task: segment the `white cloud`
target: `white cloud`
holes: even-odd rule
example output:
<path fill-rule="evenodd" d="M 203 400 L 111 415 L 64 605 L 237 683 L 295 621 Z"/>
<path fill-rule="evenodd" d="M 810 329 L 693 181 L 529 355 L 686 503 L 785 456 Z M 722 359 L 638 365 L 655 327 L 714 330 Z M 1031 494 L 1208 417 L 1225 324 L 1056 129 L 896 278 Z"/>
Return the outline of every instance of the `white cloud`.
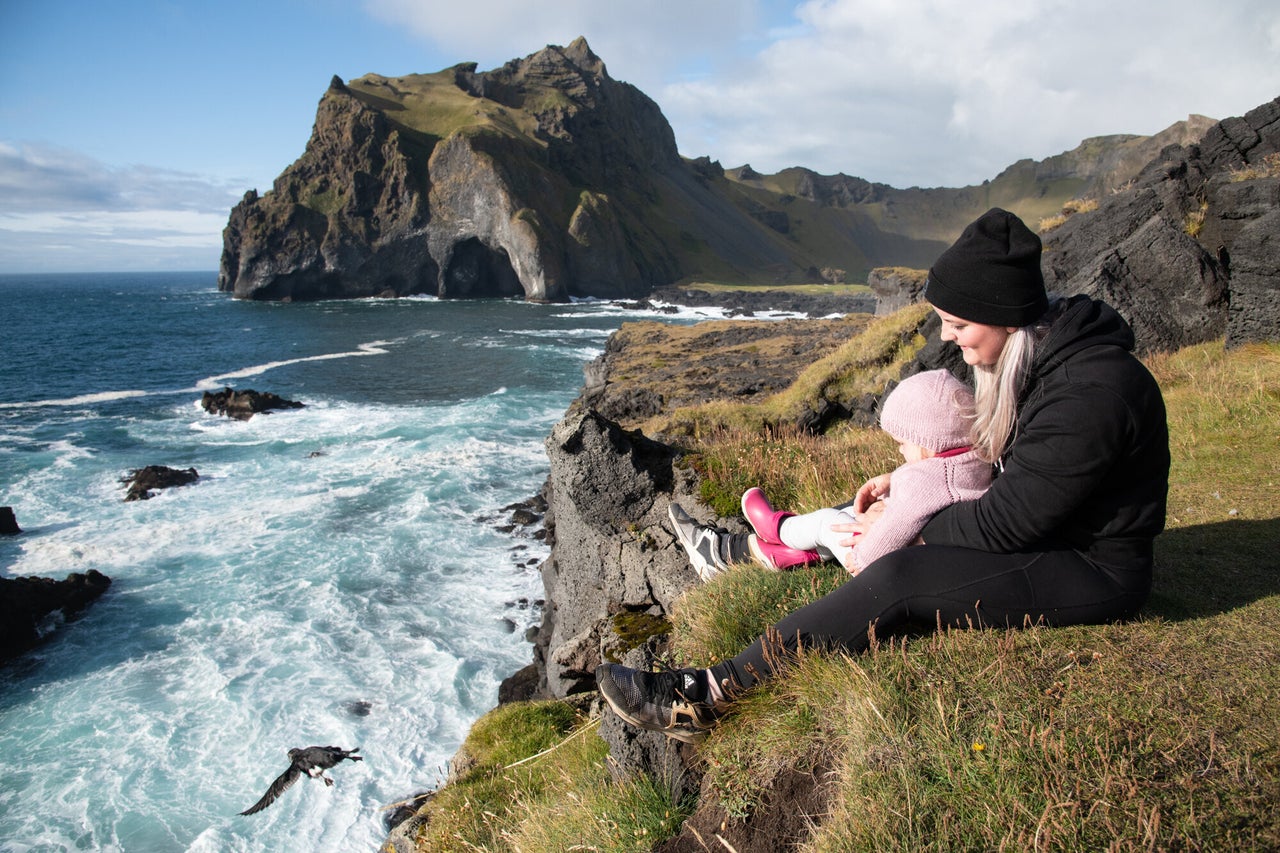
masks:
<path fill-rule="evenodd" d="M 1223 0 L 1207 14 L 1199 0 L 968 0 L 808 0 L 791 4 L 777 0 L 655 0 L 647 3 L 603 4 L 593 0 L 544 0 L 532 15 L 523 0 L 478 0 L 457 6 L 409 0 L 365 0 L 366 9 L 384 21 L 408 28 L 447 55 L 478 61 L 484 69 L 583 34 L 615 78 L 633 82 L 660 104 L 686 156 L 708 155 L 731 167 L 748 162 L 766 172 L 800 164 L 825 173 L 843 172 L 899 186 L 976 184 L 1025 156 L 1040 159 L 1073 147 L 1088 136 L 1117 133 L 1154 133 L 1194 112 L 1218 118 L 1237 115 L 1280 94 L 1280 8 L 1271 0 Z"/>
<path fill-rule="evenodd" d="M 797 7 L 801 29 L 773 42 L 729 75 L 670 84 L 653 94 L 669 117 L 685 154 L 709 154 L 729 166 L 748 162 L 764 172 L 801 164 L 822 172 L 843 172 L 896 185 L 961 185 L 980 182 L 1022 157 L 1042 158 L 1073 147 L 1087 136 L 1115 133 L 1154 133 L 1196 111 L 1217 118 L 1237 115 L 1280 94 L 1280 48 L 1275 37 L 1280 10 L 1271 0 L 1240 0 L 1218 4 L 1210 15 L 1186 0 L 1116 4 L 1105 0 L 1026 0 L 956 3 L 945 0 L 811 0 Z"/>
<path fill-rule="evenodd" d="M 87 210 L 76 212 L 42 212 L 0 213 L 0 232 L 25 235 L 60 235 L 64 237 L 87 237 L 113 240 L 126 245 L 155 247 L 221 249 L 220 232 L 227 219 L 227 214 L 176 210 L 121 211 L 117 210 Z"/>
<path fill-rule="evenodd" d="M 216 269 L 221 246 L 221 230 L 241 192 L 227 184 L 192 174 L 141 166 L 111 167 L 67 149 L 0 142 L 0 271 L 62 270 Z"/>
<path fill-rule="evenodd" d="M 121 167 L 105 164 L 70 149 L 47 145 L 0 141 L 0 199 L 19 201 L 24 211 L 117 210 L 221 211 L 224 216 L 243 193 L 242 184 L 216 180 L 194 174 L 139 165 Z"/>

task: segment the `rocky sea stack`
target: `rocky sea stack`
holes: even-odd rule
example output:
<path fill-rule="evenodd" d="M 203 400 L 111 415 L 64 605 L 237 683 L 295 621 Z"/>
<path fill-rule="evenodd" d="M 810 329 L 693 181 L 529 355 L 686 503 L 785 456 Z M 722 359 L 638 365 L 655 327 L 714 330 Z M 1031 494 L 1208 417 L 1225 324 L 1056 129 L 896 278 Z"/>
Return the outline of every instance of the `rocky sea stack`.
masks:
<path fill-rule="evenodd" d="M 432 74 L 395 78 L 368 75 L 346 84 L 335 77 L 321 101 L 306 153 L 282 174 L 265 197 L 251 191 L 233 211 L 225 235 L 219 287 L 247 299 L 299 299 L 427 293 L 450 297 L 523 297 L 534 300 L 566 300 L 570 295 L 635 296 L 676 276 L 675 259 L 661 247 L 678 242 L 678 232 L 659 233 L 643 212 L 660 198 L 689 196 L 697 184 L 678 156 L 673 135 L 655 103 L 632 86 L 612 80 L 583 39 L 564 48 L 551 47 L 490 72 L 478 72 L 473 62 Z"/>
<path fill-rule="evenodd" d="M 764 284 L 863 280 L 876 266 L 926 267 L 966 223 L 994 204 L 1013 210 L 1030 221 L 1056 212 L 1069 197 L 1122 183 L 1165 145 L 1195 142 L 1212 121 L 1195 115 L 1154 136 L 1100 136 L 1044 161 L 1021 160 L 979 187 L 901 190 L 841 174 L 828 177 L 800 167 L 765 176 L 745 165 L 728 170 L 708 157 L 684 158 L 658 105 L 634 86 L 610 78 L 603 62 L 580 37 L 566 47 L 552 46 L 487 72 L 468 62 L 434 73 L 391 78 L 370 74 L 347 82 L 335 77 L 321 99 L 307 149 L 263 195 L 252 189 L 232 211 L 224 233 L 218 288 L 248 300 L 300 300 L 428 294 L 451 298 L 508 297 L 561 302 L 573 297 L 639 298 L 664 285 L 691 279 Z"/>

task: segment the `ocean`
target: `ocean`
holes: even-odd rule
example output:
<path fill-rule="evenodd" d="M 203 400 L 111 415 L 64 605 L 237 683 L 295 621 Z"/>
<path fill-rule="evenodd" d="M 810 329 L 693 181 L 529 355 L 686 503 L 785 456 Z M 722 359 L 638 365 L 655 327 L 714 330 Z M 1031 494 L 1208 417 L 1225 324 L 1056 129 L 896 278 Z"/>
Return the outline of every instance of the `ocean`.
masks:
<path fill-rule="evenodd" d="M 382 840 L 387 806 L 439 784 L 473 720 L 495 706 L 499 682 L 532 660 L 526 630 L 540 621 L 540 564 L 548 549 L 531 528 L 507 529 L 511 506 L 538 494 L 548 470 L 542 441 L 582 386 L 583 370 L 622 321 L 645 316 L 687 323 L 717 312 L 645 313 L 601 301 L 560 305 L 419 298 L 272 304 L 237 301 L 217 291 L 215 273 L 0 276 L 0 505 L 13 506 L 22 535 L 0 538 L 0 569 L 8 577 L 101 571 L 114 581 L 105 596 L 31 652 L 0 669 L 0 851 L 374 851 Z M 291 746 L 359 746 L 365 761 L 335 767 L 333 788 L 305 778 L 257 816 L 239 817 L 288 766 Z M 227 387 L 276 393 L 306 406 L 236 421 L 203 412 L 202 392 Z M 121 477 L 148 464 L 198 469 L 199 482 L 126 503 Z"/>

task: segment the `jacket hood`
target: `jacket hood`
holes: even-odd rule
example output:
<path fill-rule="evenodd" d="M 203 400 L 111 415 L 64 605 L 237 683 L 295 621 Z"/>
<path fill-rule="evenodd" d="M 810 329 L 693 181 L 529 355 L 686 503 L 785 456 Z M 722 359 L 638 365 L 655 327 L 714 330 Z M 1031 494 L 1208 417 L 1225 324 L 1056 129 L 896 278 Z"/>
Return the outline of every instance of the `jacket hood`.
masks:
<path fill-rule="evenodd" d="M 1135 336 L 1129 324 L 1108 304 L 1083 295 L 1067 298 L 1058 319 L 1054 320 L 1047 335 L 1040 345 L 1035 360 L 1035 368 L 1049 369 L 1084 348 L 1101 345 L 1115 346 L 1131 352 L 1135 345 Z"/>

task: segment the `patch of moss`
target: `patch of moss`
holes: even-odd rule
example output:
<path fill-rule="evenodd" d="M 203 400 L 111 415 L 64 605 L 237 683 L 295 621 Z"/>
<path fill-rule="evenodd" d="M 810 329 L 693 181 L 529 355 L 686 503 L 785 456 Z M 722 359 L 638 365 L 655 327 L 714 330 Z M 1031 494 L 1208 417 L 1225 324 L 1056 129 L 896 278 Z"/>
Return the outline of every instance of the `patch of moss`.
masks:
<path fill-rule="evenodd" d="M 315 191 L 308 194 L 301 202 L 304 206 L 322 214 L 327 217 L 333 215 L 339 211 L 345 203 L 345 195 L 338 190 L 331 187 L 322 191 Z"/>
<path fill-rule="evenodd" d="M 616 651 L 622 653 L 638 647 L 652 637 L 670 633 L 672 624 L 664 617 L 652 615 L 646 612 L 624 610 L 614 614 L 611 620 L 611 628 L 623 643 Z"/>

